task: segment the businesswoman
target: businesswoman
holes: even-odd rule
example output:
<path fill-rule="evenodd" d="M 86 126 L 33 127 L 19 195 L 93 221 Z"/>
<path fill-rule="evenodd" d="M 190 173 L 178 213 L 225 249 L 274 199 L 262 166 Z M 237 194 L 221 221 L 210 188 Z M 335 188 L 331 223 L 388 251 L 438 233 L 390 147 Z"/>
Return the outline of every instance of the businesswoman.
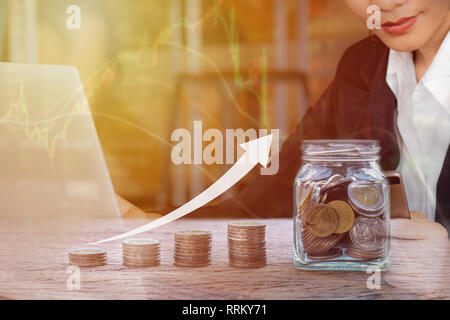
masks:
<path fill-rule="evenodd" d="M 368 17 L 366 10 L 371 5 L 378 5 L 381 13 L 381 28 L 372 31 L 372 35 L 350 47 L 343 56 L 339 64 L 334 80 L 316 104 L 310 107 L 292 135 L 285 142 L 280 154 L 280 170 L 276 176 L 259 176 L 257 171 L 235 187 L 233 199 L 223 201 L 216 206 L 198 210 L 199 215 L 253 216 L 264 217 L 290 217 L 293 213 L 293 183 L 295 175 L 301 164 L 301 142 L 306 139 L 375 139 L 381 142 L 381 165 L 383 170 L 398 170 L 402 173 L 410 210 L 424 212 L 430 220 L 439 222 L 449 230 L 450 226 L 450 153 L 449 149 L 450 133 L 450 0 L 346 0 L 349 7 L 365 24 Z"/>

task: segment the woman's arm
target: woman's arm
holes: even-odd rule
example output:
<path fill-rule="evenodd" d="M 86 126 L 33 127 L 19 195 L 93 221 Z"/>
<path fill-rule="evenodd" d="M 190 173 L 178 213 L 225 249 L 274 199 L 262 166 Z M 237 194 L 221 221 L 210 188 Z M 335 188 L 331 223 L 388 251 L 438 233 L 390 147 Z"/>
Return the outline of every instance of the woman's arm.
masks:
<path fill-rule="evenodd" d="M 121 214 L 123 218 L 150 218 L 154 219 L 162 217 L 162 215 L 161 214 L 153 213 L 147 213 L 142 210 L 136 206 L 121 197 L 121 196 L 117 195 L 116 196 Z"/>

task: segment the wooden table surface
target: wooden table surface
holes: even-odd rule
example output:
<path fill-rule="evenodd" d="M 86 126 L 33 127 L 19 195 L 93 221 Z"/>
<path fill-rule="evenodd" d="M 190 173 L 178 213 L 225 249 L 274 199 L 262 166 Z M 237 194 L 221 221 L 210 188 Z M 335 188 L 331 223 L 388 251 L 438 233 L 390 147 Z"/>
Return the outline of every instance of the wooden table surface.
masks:
<path fill-rule="evenodd" d="M 370 274 L 362 272 L 334 272 L 302 271 L 295 269 L 293 262 L 292 219 L 264 220 L 267 225 L 267 244 L 268 266 L 258 269 L 237 269 L 228 266 L 226 234 L 227 220 L 197 220 L 189 219 L 179 220 L 155 230 L 146 236 L 161 240 L 161 266 L 149 268 L 128 268 L 121 264 L 121 241 L 100 245 L 108 251 L 110 262 L 107 266 L 91 268 L 81 268 L 81 290 L 71 290 L 67 289 L 67 250 L 123 232 L 147 222 L 141 219 L 112 219 L 108 220 L 91 220 L 82 222 L 41 220 L 37 221 L 0 220 L 0 299 L 226 299 L 450 299 L 450 245 L 445 230 L 439 225 L 423 219 L 407 220 L 393 220 L 392 225 L 391 258 L 392 262 L 390 270 L 381 274 L 381 290 L 367 288 L 366 282 Z M 182 268 L 173 266 L 173 231 L 190 228 L 213 230 L 213 265 L 202 268 Z"/>

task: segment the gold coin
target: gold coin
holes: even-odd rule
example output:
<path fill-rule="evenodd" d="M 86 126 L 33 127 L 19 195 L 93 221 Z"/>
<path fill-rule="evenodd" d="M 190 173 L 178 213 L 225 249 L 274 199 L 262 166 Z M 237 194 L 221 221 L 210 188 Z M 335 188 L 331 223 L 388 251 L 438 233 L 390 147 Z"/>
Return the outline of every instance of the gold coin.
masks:
<path fill-rule="evenodd" d="M 90 257 L 98 256 L 102 256 L 107 254 L 107 251 L 103 249 L 99 248 L 80 248 L 78 249 L 72 249 L 68 251 L 69 255 L 74 256 L 92 256 Z"/>
<path fill-rule="evenodd" d="M 342 238 L 345 234 L 333 234 L 327 237 L 323 238 L 316 237 L 306 231 L 305 233 L 303 245 L 305 253 L 312 254 L 319 254 L 323 253 L 336 246 L 336 245 Z"/>
<path fill-rule="evenodd" d="M 133 258 L 125 256 L 123 256 L 123 262 L 128 262 L 137 264 L 138 263 L 153 263 L 161 260 L 160 259 L 160 258 L 149 259 Z"/>
<path fill-rule="evenodd" d="M 257 243 L 251 242 L 245 242 L 241 243 L 230 240 L 228 242 L 228 246 L 232 248 L 265 248 L 265 241 L 263 242 L 255 242 Z"/>
<path fill-rule="evenodd" d="M 130 261 L 124 261 L 123 264 L 124 265 L 128 267 L 136 268 L 145 267 L 153 267 L 161 265 L 159 259 L 158 261 L 148 262 L 139 262 L 135 263 Z"/>
<path fill-rule="evenodd" d="M 254 236 L 265 235 L 265 228 L 255 229 L 244 229 L 228 228 L 228 234 L 234 234 L 240 236 Z"/>
<path fill-rule="evenodd" d="M 231 267 L 242 268 L 260 268 L 266 266 L 267 263 L 266 260 L 259 261 L 255 262 L 244 262 L 232 260 L 229 260 L 229 264 Z"/>
<path fill-rule="evenodd" d="M 328 196 L 327 192 L 326 194 L 325 192 L 324 195 L 323 195 L 321 200 L 320 201 L 321 204 L 325 204 L 326 200 Z"/>
<path fill-rule="evenodd" d="M 76 265 L 80 267 L 92 267 L 103 266 L 108 264 L 108 262 L 107 260 L 103 260 L 91 262 L 82 262 L 69 260 L 69 265 Z"/>
<path fill-rule="evenodd" d="M 123 245 L 127 246 L 135 246 L 139 247 L 148 246 L 158 246 L 160 245 L 160 241 L 152 239 L 128 239 L 123 241 Z"/>
<path fill-rule="evenodd" d="M 312 182 L 306 182 L 302 185 L 301 190 L 301 196 L 299 208 L 300 213 L 303 212 L 311 198 L 315 190 L 314 185 Z"/>
<path fill-rule="evenodd" d="M 307 229 L 314 235 L 318 237 L 326 237 L 334 233 L 338 226 L 339 222 L 339 218 L 338 214 L 334 208 L 328 205 L 320 204 L 309 207 L 306 211 L 305 218 L 304 222 Z"/>
<path fill-rule="evenodd" d="M 329 205 L 335 209 L 339 217 L 339 221 L 338 226 L 335 232 L 335 233 L 340 234 L 344 233 L 348 231 L 353 227 L 355 219 L 355 215 L 350 205 L 343 201 L 337 200 L 335 201 L 329 202 L 328 205 Z"/>
<path fill-rule="evenodd" d="M 212 257 L 210 256 L 212 255 L 208 255 L 200 257 L 192 256 L 194 257 L 184 256 L 174 255 L 174 259 L 175 261 L 184 262 L 192 262 L 197 263 L 208 261 L 210 261 Z"/>
<path fill-rule="evenodd" d="M 102 257 L 94 259 L 88 258 L 90 259 L 84 258 L 69 257 L 70 262 L 71 261 L 80 262 L 90 262 L 103 261 L 109 259 L 106 256 L 104 257 Z"/>
<path fill-rule="evenodd" d="M 204 241 L 211 240 L 212 238 L 212 234 L 210 231 L 200 230 L 180 230 L 175 233 L 175 240 L 184 241 Z"/>
<path fill-rule="evenodd" d="M 265 229 L 266 225 L 263 223 L 256 222 L 252 221 L 236 221 L 228 224 L 228 228 L 231 229 L 241 229 L 239 230 L 246 229 Z"/>
<path fill-rule="evenodd" d="M 198 267 L 210 265 L 212 260 L 211 261 L 211 256 L 210 256 L 199 258 L 180 257 L 175 255 L 174 258 L 174 265 L 179 266 L 194 267 Z"/>
<path fill-rule="evenodd" d="M 303 200 L 300 203 L 298 212 L 300 216 L 300 217 L 304 217 L 305 213 L 305 210 L 310 206 L 321 203 L 320 202 L 320 194 L 321 190 L 317 183 L 313 182 L 308 183 L 310 184 L 305 185 L 304 190 L 306 193 Z M 307 190 L 305 189 L 308 188 Z"/>
<path fill-rule="evenodd" d="M 175 233 L 178 235 L 195 236 L 210 236 L 211 234 L 211 232 L 210 231 L 200 230 L 181 230 Z"/>

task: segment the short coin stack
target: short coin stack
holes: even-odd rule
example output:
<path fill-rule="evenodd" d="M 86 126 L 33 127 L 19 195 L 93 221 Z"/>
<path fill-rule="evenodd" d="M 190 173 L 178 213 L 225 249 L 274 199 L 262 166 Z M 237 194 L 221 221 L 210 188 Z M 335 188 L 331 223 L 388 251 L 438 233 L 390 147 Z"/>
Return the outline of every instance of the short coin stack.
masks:
<path fill-rule="evenodd" d="M 158 266 L 160 263 L 160 243 L 158 240 L 148 239 L 128 239 L 122 242 L 123 252 L 123 265 L 131 267 L 145 267 Z"/>
<path fill-rule="evenodd" d="M 103 249 L 97 248 L 81 248 L 79 249 L 75 249 L 69 250 L 68 254 L 69 258 L 69 265 L 75 265 L 81 267 L 93 267 L 106 265 L 108 262 L 107 255 L 107 251 Z"/>
<path fill-rule="evenodd" d="M 210 231 L 196 230 L 183 230 L 175 233 L 174 256 L 174 265 L 182 267 L 203 267 L 211 264 L 212 233 Z"/>
<path fill-rule="evenodd" d="M 243 268 L 258 268 L 266 265 L 266 250 L 265 237 L 266 225 L 261 223 L 253 222 L 234 222 L 228 224 L 228 241 L 229 265 L 234 267 Z"/>

